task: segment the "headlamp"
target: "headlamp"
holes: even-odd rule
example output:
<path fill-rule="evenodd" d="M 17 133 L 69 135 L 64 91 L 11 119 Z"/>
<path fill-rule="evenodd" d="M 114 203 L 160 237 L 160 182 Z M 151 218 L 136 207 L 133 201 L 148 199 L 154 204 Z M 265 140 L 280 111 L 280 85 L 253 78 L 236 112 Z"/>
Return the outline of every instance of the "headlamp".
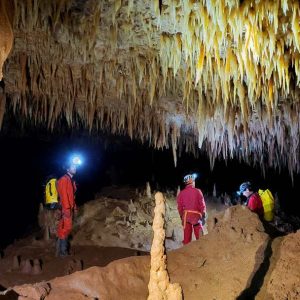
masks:
<path fill-rule="evenodd" d="M 198 174 L 197 173 L 193 173 L 192 175 L 194 180 L 198 177 Z"/>
<path fill-rule="evenodd" d="M 82 159 L 79 157 L 81 156 L 75 155 L 73 157 L 72 155 L 71 162 L 72 164 L 76 166 L 80 166 L 82 163 Z"/>

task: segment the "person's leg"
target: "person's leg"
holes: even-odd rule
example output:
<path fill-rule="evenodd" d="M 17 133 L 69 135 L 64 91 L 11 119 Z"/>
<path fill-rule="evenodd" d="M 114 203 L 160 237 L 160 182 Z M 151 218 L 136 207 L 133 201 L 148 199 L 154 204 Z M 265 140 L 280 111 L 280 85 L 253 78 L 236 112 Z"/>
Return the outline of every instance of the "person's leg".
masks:
<path fill-rule="evenodd" d="M 71 232 L 72 228 L 72 219 L 71 215 L 70 217 L 63 216 L 60 220 L 58 225 L 58 229 L 57 234 L 59 241 L 58 240 L 57 250 L 59 250 L 59 255 L 62 256 L 66 256 L 68 253 L 68 237 Z"/>
<path fill-rule="evenodd" d="M 192 236 L 192 226 L 193 228 L 192 224 L 191 224 L 187 222 L 184 229 L 184 237 L 183 244 L 185 245 L 191 242 Z"/>
<path fill-rule="evenodd" d="M 194 233 L 196 240 L 198 240 L 200 236 L 200 231 L 201 227 L 200 224 L 195 224 L 197 225 L 193 225 Z"/>

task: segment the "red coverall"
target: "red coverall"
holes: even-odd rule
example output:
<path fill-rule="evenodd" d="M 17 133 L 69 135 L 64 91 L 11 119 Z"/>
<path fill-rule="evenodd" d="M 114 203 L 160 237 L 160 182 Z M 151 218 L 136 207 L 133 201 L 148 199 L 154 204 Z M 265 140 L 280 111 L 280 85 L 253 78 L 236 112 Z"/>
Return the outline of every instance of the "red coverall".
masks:
<path fill-rule="evenodd" d="M 264 212 L 262 201 L 258 193 L 254 193 L 248 197 L 247 207 L 252 211 L 256 213 L 263 218 Z"/>
<path fill-rule="evenodd" d="M 66 174 L 60 178 L 57 183 L 57 189 L 59 194 L 61 206 L 61 218 L 59 221 L 57 232 L 58 238 L 62 240 L 66 239 L 71 232 L 72 228 L 72 219 L 74 210 L 77 210 L 77 207 L 75 201 L 76 184 L 75 183 L 68 174 Z"/>
<path fill-rule="evenodd" d="M 196 239 L 199 239 L 200 233 L 200 229 L 202 232 L 202 224 L 199 222 L 202 217 L 204 212 L 206 211 L 206 207 L 203 195 L 201 191 L 191 185 L 187 185 L 184 190 L 181 191 L 178 196 L 177 199 L 178 212 L 179 212 L 184 228 L 184 237 L 183 244 L 188 244 L 192 239 L 192 233 L 193 229 Z"/>

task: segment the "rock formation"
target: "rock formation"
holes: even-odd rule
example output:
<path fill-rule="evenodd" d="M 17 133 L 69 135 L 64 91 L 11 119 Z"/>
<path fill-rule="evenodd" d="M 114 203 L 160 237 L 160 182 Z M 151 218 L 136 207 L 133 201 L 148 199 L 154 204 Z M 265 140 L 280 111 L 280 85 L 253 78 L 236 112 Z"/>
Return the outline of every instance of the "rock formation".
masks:
<path fill-rule="evenodd" d="M 18 256 L 16 254 L 14 257 L 13 255 L 12 270 L 18 270 L 20 267 L 20 260 Z"/>
<path fill-rule="evenodd" d="M 152 199 L 145 196 L 138 196 L 134 199 L 126 200 L 114 199 L 102 197 L 98 199 L 89 202 L 84 205 L 80 215 L 78 216 L 73 233 L 73 244 L 82 245 L 114 246 L 130 248 L 143 251 L 150 251 L 151 241 L 153 234 L 151 226 L 153 221 L 154 204 Z M 174 249 L 181 246 L 182 238 L 182 228 L 180 219 L 177 210 L 176 202 L 173 195 L 169 194 L 166 197 L 168 213 L 166 216 L 166 229 L 167 235 L 166 246 L 167 250 Z"/>
<path fill-rule="evenodd" d="M 42 272 L 41 263 L 39 259 L 34 259 L 33 262 L 32 275 L 37 275 L 41 273 Z"/>
<path fill-rule="evenodd" d="M 0 82 L 2 79 L 3 75 L 2 71 L 3 65 L 9 54 L 12 48 L 13 42 L 13 29 L 12 31 L 13 18 L 14 10 L 13 1 L 7 0 L 1 0 L 0 5 Z"/>
<path fill-rule="evenodd" d="M 165 201 L 162 193 L 155 193 L 155 204 L 153 226 L 154 235 L 151 248 L 151 259 L 150 276 L 150 280 L 148 285 L 149 293 L 148 300 L 182 300 L 182 291 L 180 285 L 176 283 L 171 285 L 169 276 L 167 270 L 166 258 L 164 245 L 165 237 L 165 231 L 164 227 L 165 219 Z"/>
<path fill-rule="evenodd" d="M 6 111 L 19 113 L 35 124 L 40 123 L 52 130 L 62 119 L 71 127 L 83 126 L 95 130 L 106 130 L 112 133 L 126 134 L 132 138 L 146 142 L 158 149 L 172 148 L 175 163 L 179 152 L 184 151 L 196 154 L 200 151 L 207 153 L 212 167 L 217 156 L 226 159 L 235 158 L 264 167 L 288 167 L 291 172 L 300 170 L 299 147 L 300 128 L 299 123 L 300 42 L 299 31 L 300 6 L 298 1 L 239 1 L 225 0 L 219 5 L 219 1 L 157 1 L 96 1 L 92 0 L 80 1 L 32 1 L 15 0 L 16 7 L 13 30 L 15 37 L 13 49 L 5 65 L 5 82 L 4 97 L 10 99 L 6 106 Z M 5 10 L 1 10 L 1 42 L 5 50 L 0 61 L 6 57 L 12 41 L 11 24 Z M 4 0 L 0 4 L 13 2 Z"/>

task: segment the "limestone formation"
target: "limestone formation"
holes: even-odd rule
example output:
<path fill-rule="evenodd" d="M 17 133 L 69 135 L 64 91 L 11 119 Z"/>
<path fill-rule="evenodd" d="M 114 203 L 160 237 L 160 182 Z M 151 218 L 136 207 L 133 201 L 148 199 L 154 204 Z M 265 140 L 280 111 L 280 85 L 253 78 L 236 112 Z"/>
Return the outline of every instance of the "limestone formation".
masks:
<path fill-rule="evenodd" d="M 217 196 L 216 189 L 216 184 L 214 184 L 213 187 L 213 192 L 212 193 L 213 197 L 216 197 Z"/>
<path fill-rule="evenodd" d="M 151 226 L 153 221 L 154 201 L 145 196 L 140 196 L 142 197 L 128 200 L 114 199 L 104 199 L 102 198 L 86 203 L 82 210 L 83 214 L 78 216 L 78 222 L 73 231 L 73 244 L 83 244 L 90 243 L 102 246 L 116 246 L 128 248 L 132 248 L 138 250 L 150 251 L 153 234 Z M 168 194 L 166 198 L 167 204 L 166 229 L 168 233 L 168 238 L 166 242 L 166 250 L 176 249 L 181 246 L 182 236 L 182 227 L 179 215 L 177 209 L 176 200 L 173 192 Z M 106 206 L 104 203 L 106 200 Z"/>
<path fill-rule="evenodd" d="M 16 254 L 14 257 L 13 255 L 12 269 L 14 270 L 18 270 L 20 267 L 20 260 L 18 256 Z"/>
<path fill-rule="evenodd" d="M 27 259 L 23 262 L 25 263 L 22 263 L 21 268 L 21 273 L 30 274 L 32 273 L 32 267 L 31 263 L 29 259 Z"/>
<path fill-rule="evenodd" d="M 14 8 L 11 0 L 1 0 L 0 3 L 0 82 L 2 79 L 3 75 L 2 71 L 3 65 L 9 54 L 12 48 L 13 42 L 13 32 L 12 28 Z"/>
<path fill-rule="evenodd" d="M 41 273 L 42 271 L 41 264 L 39 259 L 34 259 L 33 261 L 33 265 L 32 272 L 31 272 L 33 275 L 37 275 Z"/>
<path fill-rule="evenodd" d="M 66 267 L 66 274 L 71 274 L 75 272 L 83 270 L 83 264 L 82 260 L 76 259 L 72 259 L 72 261 L 71 259 Z"/>
<path fill-rule="evenodd" d="M 155 204 L 156 204 L 154 212 L 153 228 L 154 234 L 151 250 L 151 261 L 150 278 L 148 286 L 149 293 L 148 300 L 178 300 L 182 299 L 182 291 L 180 285 L 176 283 L 171 285 L 167 269 L 166 262 L 166 258 L 164 246 L 165 236 L 164 224 L 165 212 L 165 200 L 162 193 L 155 193 Z"/>
<path fill-rule="evenodd" d="M 146 195 L 149 199 L 150 198 L 152 197 L 151 193 L 151 189 L 150 184 L 148 181 L 146 184 Z"/>
<path fill-rule="evenodd" d="M 129 217 L 129 221 L 132 221 L 133 219 L 133 217 L 136 213 L 137 209 L 132 200 L 133 199 L 130 199 L 130 203 L 128 205 Z"/>
<path fill-rule="evenodd" d="M 32 285 L 28 284 L 20 285 L 22 286 L 17 286 L 13 288 L 15 292 L 23 296 L 19 296 L 18 299 L 38 300 L 45 299 L 46 297 L 49 293 L 51 289 L 49 284 L 45 282 L 40 282 L 42 283 L 37 283 Z"/>
<path fill-rule="evenodd" d="M 175 163 L 179 152 L 207 153 L 212 167 L 216 158 L 230 159 L 234 157 L 249 164 L 279 168 L 288 167 L 292 175 L 300 170 L 299 148 L 300 125 L 300 41 L 299 32 L 300 6 L 299 1 L 226 0 L 222 1 L 153 0 L 121 1 L 72 1 L 2 0 L 1 5 L 14 2 L 16 6 L 13 30 L 15 37 L 13 49 L 5 65 L 5 84 L 4 97 L 11 100 L 5 105 L 6 112 L 24 116 L 20 121 L 44 124 L 51 130 L 63 119 L 71 127 L 83 126 L 95 130 L 106 130 L 114 134 L 126 134 L 133 139 L 137 139 L 158 149 L 171 148 Z M 4 38 L 5 55 L 1 54 L 1 61 L 6 57 L 11 45 L 12 37 L 11 24 L 5 10 L 1 10 L 0 28 L 5 31 L 0 33 L 0 39 Z"/>

